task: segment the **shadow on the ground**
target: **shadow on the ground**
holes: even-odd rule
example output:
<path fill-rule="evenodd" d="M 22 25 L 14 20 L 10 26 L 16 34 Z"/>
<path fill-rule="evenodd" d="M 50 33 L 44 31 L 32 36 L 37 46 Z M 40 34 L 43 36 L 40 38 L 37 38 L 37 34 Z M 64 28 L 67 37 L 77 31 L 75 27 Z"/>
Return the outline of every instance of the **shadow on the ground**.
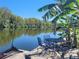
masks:
<path fill-rule="evenodd" d="M 26 55 L 25 54 L 25 59 L 31 59 L 31 57 Z"/>

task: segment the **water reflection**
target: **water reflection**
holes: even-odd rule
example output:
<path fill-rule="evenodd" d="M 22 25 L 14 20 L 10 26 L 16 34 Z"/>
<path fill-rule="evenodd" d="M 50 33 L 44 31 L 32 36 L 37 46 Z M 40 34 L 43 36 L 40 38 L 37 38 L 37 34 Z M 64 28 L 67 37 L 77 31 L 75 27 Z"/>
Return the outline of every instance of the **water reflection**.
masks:
<path fill-rule="evenodd" d="M 34 48 L 38 45 L 37 42 L 37 35 L 41 34 L 40 33 L 46 32 L 50 32 L 53 30 L 47 30 L 45 31 L 37 29 L 39 30 L 27 30 L 22 29 L 18 30 L 8 30 L 0 31 L 0 52 L 2 52 L 10 48 L 11 48 L 12 44 L 12 40 L 14 45 L 16 48 L 26 49 L 24 50 L 30 50 Z"/>
<path fill-rule="evenodd" d="M 15 38 L 21 35 L 22 34 L 24 33 L 20 31 L 19 32 L 11 31 L 0 31 L 0 46 L 4 46 L 3 45 L 8 43 Z"/>
<path fill-rule="evenodd" d="M 36 30 L 35 28 L 33 31 L 31 28 L 30 30 L 25 30 L 25 29 L 17 29 L 17 30 L 4 30 L 4 31 L 0 31 L 0 52 L 3 52 L 12 47 L 12 43 L 14 45 L 14 47 L 18 48 L 18 49 L 31 50 L 37 47 L 38 46 L 38 41 L 37 41 L 37 38 L 39 35 L 41 38 L 43 40 L 45 38 L 43 38 L 44 37 L 44 35 L 50 35 L 51 37 L 55 37 L 55 36 L 53 36 L 52 32 L 53 33 L 52 30 L 40 30 L 38 29 Z M 78 43 L 78 46 L 79 46 L 79 43 Z M 47 36 L 46 36 L 47 37 Z M 56 37 L 57 37 L 57 36 Z"/>

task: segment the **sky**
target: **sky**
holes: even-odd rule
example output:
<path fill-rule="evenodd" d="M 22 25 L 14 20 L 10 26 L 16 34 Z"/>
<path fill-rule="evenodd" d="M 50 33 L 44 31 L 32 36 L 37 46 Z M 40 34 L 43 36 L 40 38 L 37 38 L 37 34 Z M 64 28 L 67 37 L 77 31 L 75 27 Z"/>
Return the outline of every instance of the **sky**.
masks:
<path fill-rule="evenodd" d="M 0 7 L 5 7 L 9 8 L 12 12 L 14 14 L 18 16 L 20 16 L 24 18 L 35 18 L 42 19 L 42 16 L 45 14 L 43 13 L 38 12 L 38 9 L 43 6 L 47 4 L 49 4 L 55 1 L 51 0 L 0 0 Z"/>

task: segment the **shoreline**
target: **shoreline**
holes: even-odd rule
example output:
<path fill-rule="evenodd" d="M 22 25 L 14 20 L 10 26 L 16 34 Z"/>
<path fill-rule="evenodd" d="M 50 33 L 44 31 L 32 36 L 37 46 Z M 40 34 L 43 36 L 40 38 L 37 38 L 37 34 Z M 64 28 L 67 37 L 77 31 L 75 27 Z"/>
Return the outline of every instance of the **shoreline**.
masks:
<path fill-rule="evenodd" d="M 57 51 L 51 52 L 49 53 L 49 51 L 46 51 L 46 53 L 44 54 L 42 52 L 44 52 L 42 47 L 39 46 L 39 47 L 38 47 L 31 51 L 23 50 L 22 49 L 18 49 L 18 51 L 9 51 L 9 52 L 5 53 L 5 55 L 8 55 L 0 59 L 18 59 L 19 58 L 19 59 L 26 59 L 29 58 L 29 59 L 46 59 L 47 57 L 48 59 L 52 59 L 53 57 L 54 59 L 61 59 L 61 53 L 58 53 Z M 70 55 L 71 57 L 78 57 L 79 58 L 79 49 L 76 48 L 75 49 L 71 49 L 69 50 L 65 53 L 64 58 L 70 58 Z M 42 54 L 41 53 L 42 53 Z"/>

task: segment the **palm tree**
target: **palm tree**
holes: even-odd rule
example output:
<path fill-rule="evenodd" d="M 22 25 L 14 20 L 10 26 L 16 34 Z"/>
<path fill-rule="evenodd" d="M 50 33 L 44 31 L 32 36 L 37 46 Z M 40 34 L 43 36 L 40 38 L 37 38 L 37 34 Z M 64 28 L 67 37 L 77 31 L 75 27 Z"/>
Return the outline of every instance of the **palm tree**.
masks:
<path fill-rule="evenodd" d="M 50 18 L 53 18 L 52 23 L 54 23 L 55 24 L 54 26 L 55 26 L 54 28 L 55 28 L 54 30 L 56 32 L 56 24 L 59 19 L 63 19 L 64 17 L 67 18 L 66 20 L 67 20 L 68 23 L 68 25 L 67 25 L 67 35 L 68 35 L 68 40 L 70 40 L 70 23 L 69 23 L 69 19 L 71 19 L 68 15 L 70 15 L 73 14 L 74 16 L 75 14 L 79 13 L 79 10 L 78 9 L 79 9 L 78 5 L 79 6 L 78 2 L 79 3 L 79 1 L 78 0 L 57 0 L 57 3 L 54 3 L 54 4 L 49 4 L 49 5 L 47 5 L 39 9 L 40 12 L 46 11 L 45 15 L 43 16 L 43 19 L 47 20 L 46 19 L 50 19 Z M 75 33 L 75 30 L 74 30 L 74 33 Z M 74 26 L 73 26 L 74 27 Z M 74 34 L 75 35 L 75 34 Z M 75 37 L 75 36 L 74 37 Z"/>
<path fill-rule="evenodd" d="M 53 17 L 53 20 L 52 21 L 54 24 L 55 27 L 54 27 L 55 28 L 54 31 L 56 31 L 56 22 L 58 19 L 61 18 L 60 16 L 64 16 L 64 13 L 65 15 L 68 14 L 69 12 L 71 12 L 71 11 L 76 11 L 74 9 L 70 8 L 71 6 L 70 7 L 64 7 L 67 6 L 69 4 L 70 5 L 70 3 L 68 3 L 68 1 L 66 1 L 65 0 L 63 1 L 63 0 L 58 0 L 57 3 L 49 4 L 49 5 L 44 6 L 43 7 L 39 9 L 40 12 L 46 11 L 45 15 L 43 16 L 43 18 L 45 20 L 49 19 Z M 70 10 L 72 10 L 70 11 Z M 65 2 L 64 2 L 65 1 Z M 72 1 L 71 1 L 72 2 Z"/>
<path fill-rule="evenodd" d="M 72 42 L 71 37 L 71 35 L 73 35 L 74 47 L 78 46 L 77 45 L 76 30 L 76 29 L 78 25 L 76 24 L 78 24 L 78 20 L 79 16 L 78 16 L 74 14 L 70 16 L 69 16 L 66 18 L 64 18 L 62 19 L 66 21 L 65 22 L 61 21 L 59 25 L 61 26 L 60 29 L 63 29 L 62 26 L 63 24 L 64 30 L 65 31 L 66 29 L 66 32 L 64 32 L 66 35 L 64 35 L 68 37 L 67 40 Z M 70 32 L 73 32 L 73 34 L 70 34 Z M 69 30 L 72 29 L 74 31 Z M 69 18 L 70 19 L 66 19 L 68 18 Z M 58 29 L 59 29 L 59 28 L 58 27 Z M 63 34 L 62 33 L 62 35 L 63 35 Z"/>

